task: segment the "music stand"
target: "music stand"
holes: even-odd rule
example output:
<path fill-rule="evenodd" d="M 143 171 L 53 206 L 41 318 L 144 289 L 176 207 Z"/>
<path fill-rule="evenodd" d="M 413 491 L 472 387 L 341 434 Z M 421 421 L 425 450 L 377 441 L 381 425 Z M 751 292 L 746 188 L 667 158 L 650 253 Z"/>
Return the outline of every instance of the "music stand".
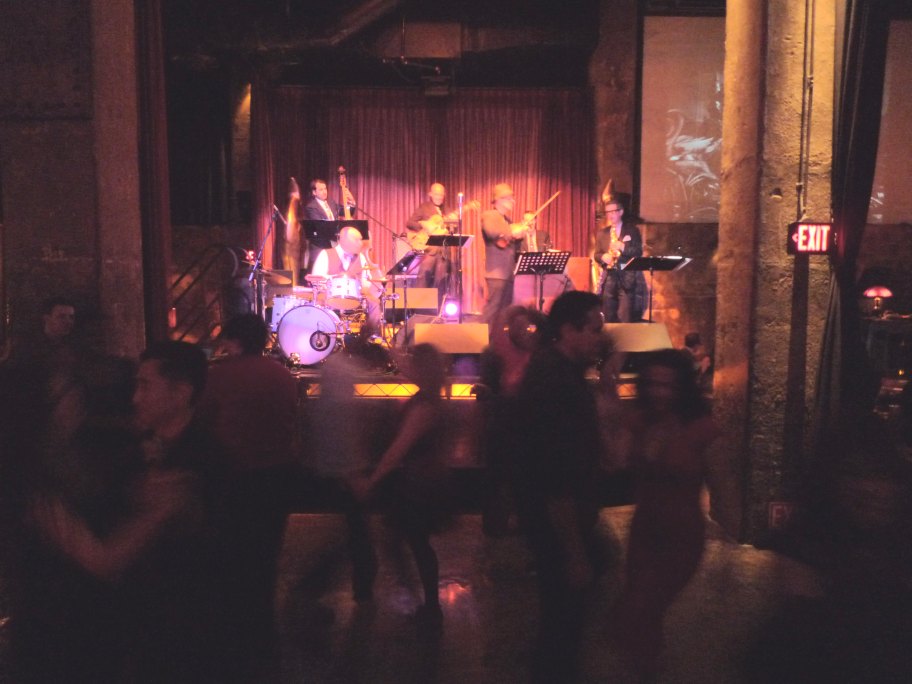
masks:
<path fill-rule="evenodd" d="M 408 286 L 409 280 L 417 278 L 418 269 L 425 256 L 423 252 L 413 250 L 405 254 L 385 275 L 393 280 L 393 289 L 392 294 L 395 295 L 396 282 L 400 279 L 403 283 L 403 326 L 405 330 L 405 337 L 404 346 L 407 342 L 408 332 Z M 385 324 L 385 305 L 381 316 Z"/>
<path fill-rule="evenodd" d="M 301 222 L 303 234 L 308 241 L 321 248 L 330 248 L 332 242 L 337 241 L 341 229 L 347 227 L 353 227 L 358 230 L 363 240 L 369 240 L 368 221 L 363 219 L 319 220 L 308 219 Z"/>
<path fill-rule="evenodd" d="M 567 251 L 548 251 L 546 252 L 525 252 L 520 254 L 514 270 L 514 275 L 534 275 L 538 277 L 539 294 L 538 303 L 539 312 L 543 310 L 544 297 L 543 292 L 545 275 L 554 275 L 563 273 L 566 268 L 571 252 Z"/>
<path fill-rule="evenodd" d="M 620 266 L 620 270 L 639 271 L 649 271 L 650 277 L 649 287 L 648 322 L 652 322 L 653 294 L 653 280 L 655 271 L 675 271 L 687 265 L 692 259 L 687 257 L 676 255 L 671 256 L 645 256 L 635 257 Z"/>
<path fill-rule="evenodd" d="M 464 247 L 471 239 L 472 235 L 443 233 L 430 235 L 427 240 L 426 245 L 433 247 L 456 247 L 460 248 L 457 252 L 457 259 L 456 300 L 459 305 L 458 320 L 461 324 L 463 314 L 462 310 L 463 296 L 461 247 Z M 446 302 L 446 294 L 443 301 Z"/>

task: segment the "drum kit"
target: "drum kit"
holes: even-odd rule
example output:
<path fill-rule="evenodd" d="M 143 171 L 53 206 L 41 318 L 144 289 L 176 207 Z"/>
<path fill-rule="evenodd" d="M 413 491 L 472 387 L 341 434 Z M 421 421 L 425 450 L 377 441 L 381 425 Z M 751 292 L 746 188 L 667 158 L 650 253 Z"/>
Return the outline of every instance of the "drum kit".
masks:
<path fill-rule="evenodd" d="M 307 275 L 307 287 L 294 286 L 291 295 L 274 296 L 270 329 L 275 333 L 279 350 L 290 363 L 297 365 L 313 365 L 319 363 L 335 352 L 343 349 L 364 332 L 367 319 L 367 295 L 363 293 L 360 280 L 344 275 L 328 276 Z M 376 298 L 382 309 L 387 301 L 397 299 L 399 295 L 382 293 Z M 376 341 L 383 346 L 389 344 L 380 336 Z M 375 278 L 374 283 L 381 286 Z"/>

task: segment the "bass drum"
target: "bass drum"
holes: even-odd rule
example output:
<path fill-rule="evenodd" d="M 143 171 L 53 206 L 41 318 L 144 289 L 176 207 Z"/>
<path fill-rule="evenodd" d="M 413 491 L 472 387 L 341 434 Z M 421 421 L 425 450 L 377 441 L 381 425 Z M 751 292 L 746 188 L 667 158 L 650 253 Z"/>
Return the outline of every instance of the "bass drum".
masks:
<path fill-rule="evenodd" d="M 320 362 L 337 349 L 343 330 L 342 324 L 338 316 L 331 310 L 312 305 L 303 305 L 292 309 L 283 316 L 278 326 L 278 341 L 283 355 L 294 362 L 304 365 L 311 365 Z"/>

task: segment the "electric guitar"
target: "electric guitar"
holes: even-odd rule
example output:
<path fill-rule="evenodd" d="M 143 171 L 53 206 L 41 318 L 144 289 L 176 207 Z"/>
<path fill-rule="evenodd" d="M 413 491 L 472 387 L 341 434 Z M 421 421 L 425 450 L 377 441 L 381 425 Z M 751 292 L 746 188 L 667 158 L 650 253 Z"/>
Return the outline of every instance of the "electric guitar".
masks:
<path fill-rule="evenodd" d="M 458 219 L 458 210 L 444 215 L 436 214 L 424 220 L 418 221 L 422 229 L 418 231 L 408 231 L 406 237 L 411 249 L 417 251 L 421 251 L 425 249 L 428 240 L 431 235 L 441 235 L 449 233 L 446 223 L 455 223 Z M 472 200 L 463 205 L 463 212 L 477 210 L 481 205 L 478 200 Z"/>

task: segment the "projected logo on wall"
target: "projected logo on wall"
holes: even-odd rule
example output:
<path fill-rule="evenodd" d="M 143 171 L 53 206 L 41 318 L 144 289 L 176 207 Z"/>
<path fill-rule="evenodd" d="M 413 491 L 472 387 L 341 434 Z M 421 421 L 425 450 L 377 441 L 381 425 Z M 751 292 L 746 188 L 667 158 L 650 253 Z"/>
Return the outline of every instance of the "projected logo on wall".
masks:
<path fill-rule="evenodd" d="M 645 21 L 640 196 L 640 215 L 649 222 L 717 222 L 720 196 L 721 143 L 723 96 L 724 19 L 716 17 L 647 17 Z"/>
<path fill-rule="evenodd" d="M 666 164 L 665 169 L 666 176 L 665 187 L 666 201 L 671 205 L 673 221 L 717 221 L 720 196 L 720 184 L 717 172 L 720 165 L 721 135 L 706 135 L 706 131 L 716 128 L 721 129 L 721 92 L 719 98 L 711 103 L 718 117 L 702 121 L 696 121 L 679 110 L 670 110 L 667 115 L 668 127 L 665 143 Z M 721 77 L 718 84 L 721 89 Z"/>

